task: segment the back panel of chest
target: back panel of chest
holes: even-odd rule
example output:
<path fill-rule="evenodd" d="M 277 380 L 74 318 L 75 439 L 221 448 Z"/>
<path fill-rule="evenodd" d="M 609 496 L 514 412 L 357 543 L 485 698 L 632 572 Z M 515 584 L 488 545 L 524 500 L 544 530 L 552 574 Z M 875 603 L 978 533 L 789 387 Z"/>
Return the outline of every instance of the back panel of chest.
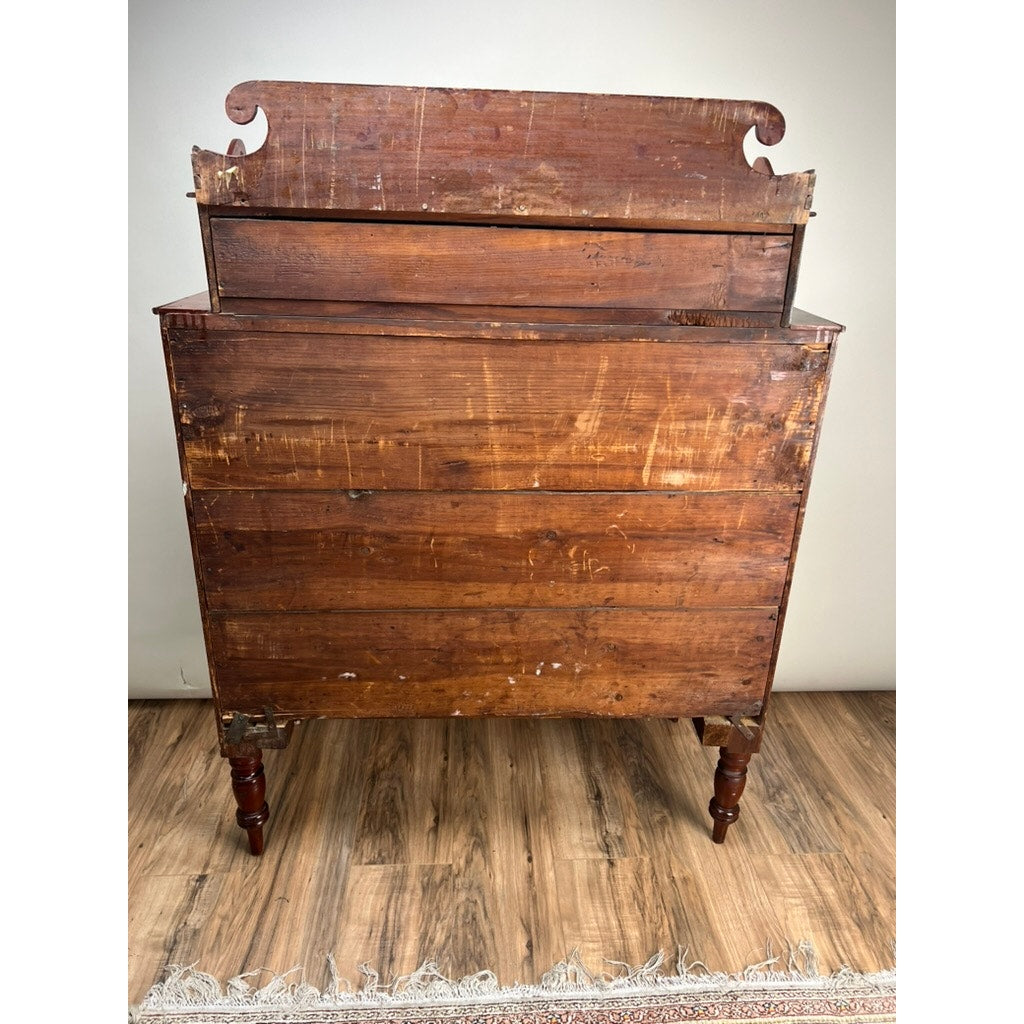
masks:
<path fill-rule="evenodd" d="M 283 325 L 257 317 L 221 331 L 215 322 L 168 331 L 169 363 L 194 522 L 197 568 L 206 602 L 212 668 L 221 702 L 233 712 L 282 715 L 640 715 L 757 714 L 763 707 L 790 557 L 828 368 L 829 344 L 793 331 L 735 330 L 708 339 L 701 328 L 595 328 L 589 333 L 558 325 L 535 331 L 512 320 L 477 326 L 441 321 L 403 333 L 351 320 L 332 329 L 315 319 Z"/>
<path fill-rule="evenodd" d="M 763 103 L 246 82 L 228 96 L 228 115 L 244 124 L 263 106 L 270 132 L 260 151 L 192 154 L 210 293 L 160 308 L 165 351 L 222 750 L 232 761 L 240 822 L 262 849 L 260 745 L 281 745 L 293 721 L 319 716 L 660 716 L 694 718 L 703 740 L 747 759 L 760 741 L 838 326 L 792 309 L 814 173 L 776 175 L 763 158 L 748 166 L 741 147 L 750 128 L 767 145 L 782 137 L 782 115 Z M 735 817 L 736 785 L 718 781 L 715 839 Z"/>

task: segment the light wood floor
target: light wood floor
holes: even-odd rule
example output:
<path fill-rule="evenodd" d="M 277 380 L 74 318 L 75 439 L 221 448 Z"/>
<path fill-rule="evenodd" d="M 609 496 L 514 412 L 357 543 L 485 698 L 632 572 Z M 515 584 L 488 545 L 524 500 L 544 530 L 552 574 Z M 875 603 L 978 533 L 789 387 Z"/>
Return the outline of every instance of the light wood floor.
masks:
<path fill-rule="evenodd" d="M 661 948 L 675 958 L 677 944 L 714 969 L 736 970 L 803 938 L 814 942 L 823 971 L 845 964 L 862 972 L 890 967 L 895 929 L 894 835 L 895 695 L 888 693 L 777 693 L 761 753 L 753 758 L 741 816 L 723 847 L 711 844 L 707 809 L 717 752 L 699 746 L 689 721 L 546 721 L 514 720 L 314 721 L 297 726 L 289 749 L 265 753 L 271 814 L 264 857 L 252 858 L 236 825 L 227 768 L 217 752 L 212 705 L 206 701 L 132 701 L 129 712 L 129 1000 L 137 1003 L 170 963 L 193 963 L 222 979 L 260 966 L 281 971 L 303 963 L 310 983 L 327 983 L 326 953 L 334 952 L 341 973 L 358 984 L 358 965 L 368 961 L 388 980 L 433 957 L 450 976 L 491 968 L 503 984 L 538 981 L 543 972 L 574 949 L 594 968 L 606 959 L 638 964 Z"/>

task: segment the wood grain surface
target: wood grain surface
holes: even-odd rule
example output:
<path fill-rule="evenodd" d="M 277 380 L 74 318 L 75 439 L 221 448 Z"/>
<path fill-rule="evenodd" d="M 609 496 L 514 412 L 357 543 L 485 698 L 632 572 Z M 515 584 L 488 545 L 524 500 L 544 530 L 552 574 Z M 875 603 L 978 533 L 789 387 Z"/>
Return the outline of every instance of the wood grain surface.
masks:
<path fill-rule="evenodd" d="M 895 919 L 894 693 L 778 693 L 773 696 L 773 714 L 761 753 L 752 761 L 742 818 L 722 848 L 708 842 L 707 799 L 717 751 L 699 746 L 688 723 L 659 720 L 336 720 L 303 723 L 288 749 L 266 754 L 270 815 L 266 853 L 255 860 L 235 822 L 226 765 L 218 755 L 211 701 L 132 702 L 129 714 L 129 999 L 136 1003 L 170 963 L 193 964 L 222 978 L 262 968 L 283 972 L 300 963 L 309 982 L 327 984 L 326 953 L 335 953 L 341 974 L 358 988 L 358 965 L 369 961 L 387 981 L 434 957 L 449 975 L 493 969 L 503 984 L 538 981 L 544 970 L 576 949 L 595 970 L 607 959 L 640 964 L 660 948 L 673 961 L 678 945 L 713 969 L 736 970 L 764 959 L 767 942 L 785 959 L 789 943 L 812 940 L 824 969 L 874 970 L 891 966 Z"/>
<path fill-rule="evenodd" d="M 274 314 L 278 328 L 287 333 L 383 334 L 420 336 L 503 337 L 517 340 L 566 339 L 566 324 L 578 340 L 664 341 L 745 344 L 827 344 L 845 329 L 840 325 L 800 309 L 793 309 L 791 323 L 779 328 L 777 314 L 738 311 L 620 308 L 463 306 L 455 304 L 324 302 L 285 300 L 232 300 L 232 309 L 213 313 L 208 293 L 201 293 L 153 307 L 162 318 L 162 326 L 184 341 L 191 332 L 204 336 L 213 330 L 246 333 L 267 328 L 265 314 Z"/>
<path fill-rule="evenodd" d="M 228 297 L 220 300 L 220 311 L 234 316 L 269 315 L 282 316 L 287 322 L 294 323 L 298 315 L 375 321 L 385 320 L 400 329 L 412 320 L 436 332 L 438 322 L 456 322 L 469 325 L 471 331 L 485 323 L 493 333 L 493 323 L 505 321 L 508 330 L 519 331 L 522 324 L 575 324 L 584 328 L 595 325 L 629 325 L 635 330 L 643 325 L 742 328 L 779 328 L 780 316 L 778 312 L 686 308 L 628 307 L 565 307 L 477 305 L 461 306 L 455 303 L 378 303 L 332 300 L 310 300 Z M 178 320 L 178 314 L 172 314 L 171 321 Z"/>
<path fill-rule="evenodd" d="M 328 613 L 212 613 L 208 618 L 217 688 L 224 711 L 260 712 L 268 705 L 283 718 L 322 715 L 366 717 L 515 715 L 552 716 L 751 714 L 759 712 L 775 633 L 776 608 L 663 611 L 603 609 L 405 610 Z"/>
<path fill-rule="evenodd" d="M 246 219 L 217 217 L 211 223 L 217 290 L 222 298 L 247 297 L 335 301 L 494 304 L 514 306 L 656 307 L 764 311 L 782 311 L 789 269 L 791 239 L 778 235 L 604 231 Z"/>
<path fill-rule="evenodd" d="M 195 491 L 193 505 L 202 574 L 210 610 L 310 611 L 352 608 L 609 606 L 722 607 L 777 606 L 780 602 L 799 501 L 786 493 L 637 493 L 633 494 L 522 492 L 349 492 Z"/>
<path fill-rule="evenodd" d="M 798 490 L 803 486 L 824 385 L 828 348 L 816 346 L 591 342 L 582 355 L 579 341 L 514 342 L 497 340 L 219 332 L 170 337 L 171 372 L 189 480 L 192 488 L 349 489 L 748 490 Z"/>
<path fill-rule="evenodd" d="M 814 172 L 775 175 L 761 162 L 755 170 L 744 157 L 743 144 L 752 127 L 762 145 L 776 144 L 786 131 L 782 114 L 768 102 L 263 81 L 235 85 L 226 99 L 226 113 L 237 125 L 251 122 L 259 107 L 267 115 L 267 141 L 251 154 L 225 154 L 193 149 L 193 168 L 198 203 L 205 205 L 445 218 L 472 217 L 513 221 L 629 224 L 662 227 L 701 222 L 792 225 L 807 222 L 814 182 Z"/>

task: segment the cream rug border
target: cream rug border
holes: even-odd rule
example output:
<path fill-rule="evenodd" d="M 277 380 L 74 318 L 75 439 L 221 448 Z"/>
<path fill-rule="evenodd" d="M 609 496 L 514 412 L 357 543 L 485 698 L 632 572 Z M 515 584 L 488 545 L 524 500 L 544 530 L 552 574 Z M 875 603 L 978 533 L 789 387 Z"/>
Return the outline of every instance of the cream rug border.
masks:
<path fill-rule="evenodd" d="M 640 966 L 605 960 L 616 973 L 591 971 L 575 952 L 546 972 L 538 984 L 501 987 L 495 974 L 487 969 L 459 979 L 446 978 L 435 961 L 425 961 L 417 971 L 382 985 L 378 972 L 365 963 L 358 968 L 365 981 L 357 991 L 339 976 L 333 955 L 326 956 L 332 981 L 323 991 L 303 980 L 299 966 L 280 974 L 260 969 L 236 976 L 223 987 L 217 979 L 196 969 L 196 964 L 167 966 L 167 978 L 153 986 L 140 1005 L 129 1009 L 129 1024 L 147 1024 L 177 1013 L 212 1013 L 215 1017 L 230 1016 L 232 1011 L 247 1010 L 245 1021 L 273 1020 L 277 1014 L 308 1011 L 400 1009 L 406 1020 L 417 1007 L 434 1014 L 449 1006 L 455 1019 L 460 1008 L 514 1003 L 524 1008 L 556 1007 L 566 1000 L 606 1005 L 617 998 L 658 997 L 674 998 L 731 997 L 740 1002 L 767 995 L 790 999 L 804 996 L 868 997 L 895 995 L 895 969 L 862 975 L 844 966 L 832 974 L 820 975 L 812 945 L 803 941 L 789 951 L 787 967 L 778 970 L 780 958 L 769 953 L 765 960 L 736 973 L 712 972 L 700 961 L 687 962 L 687 950 L 677 950 L 675 973 L 665 973 L 666 955 L 661 951 Z M 264 985 L 250 983 L 268 972 L 272 977 Z"/>

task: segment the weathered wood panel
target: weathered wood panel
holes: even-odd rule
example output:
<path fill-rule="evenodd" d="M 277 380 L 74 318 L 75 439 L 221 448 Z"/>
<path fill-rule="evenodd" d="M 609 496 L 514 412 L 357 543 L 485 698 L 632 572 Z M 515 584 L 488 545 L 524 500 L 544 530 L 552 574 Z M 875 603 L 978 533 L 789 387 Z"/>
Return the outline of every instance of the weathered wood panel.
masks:
<path fill-rule="evenodd" d="M 395 337 L 226 333 L 173 338 L 170 345 L 180 425 L 190 483 L 193 488 L 349 489 L 794 490 L 803 486 L 824 378 L 828 352 L 819 346 L 616 343 L 558 341 L 536 343 Z"/>
<path fill-rule="evenodd" d="M 779 329 L 777 314 L 747 311 L 618 308 L 463 306 L 455 304 L 372 303 L 254 299 L 233 299 L 223 304 L 222 313 L 211 314 L 209 296 L 205 293 L 156 307 L 153 311 L 162 315 L 162 325 L 170 330 L 253 331 L 265 326 L 265 314 L 273 314 L 280 329 L 290 333 L 415 333 L 426 336 L 457 331 L 461 337 L 488 337 L 504 329 L 506 336 L 534 340 L 546 335 L 564 337 L 565 325 L 570 325 L 581 340 L 649 340 L 785 344 L 828 343 L 845 328 L 840 325 L 795 308 L 790 326 Z"/>
<path fill-rule="evenodd" d="M 473 715 L 690 716 L 703 713 L 750 714 L 759 711 L 777 622 L 775 609 L 685 611 L 572 609 L 496 611 L 409 611 L 324 613 L 210 614 L 215 670 L 221 709 L 260 712 L 268 705 L 284 717 L 311 715 L 390 717 Z"/>
<path fill-rule="evenodd" d="M 500 493 L 195 491 L 192 495 L 198 546 L 209 607 L 215 610 L 316 610 L 401 607 L 616 606 L 748 607 L 780 604 L 799 496 L 782 493 L 590 493 L 508 492 Z"/>
<path fill-rule="evenodd" d="M 619 232 L 319 221 L 214 218 L 211 223 L 218 292 L 223 297 L 263 297 L 295 300 L 487 304 L 527 306 L 651 307 L 775 311 L 783 309 L 792 240 L 784 235 Z"/>
<path fill-rule="evenodd" d="M 221 300 L 219 311 L 251 319 L 252 314 L 278 316 L 295 323 L 298 315 L 313 317 L 359 318 L 364 324 L 369 320 L 385 318 L 400 330 L 418 322 L 436 331 L 440 326 L 439 321 L 459 321 L 461 330 L 474 331 L 498 321 L 504 321 L 521 329 L 520 325 L 573 324 L 585 328 L 597 325 L 631 325 L 634 331 L 643 325 L 658 327 L 679 326 L 741 328 L 779 328 L 779 312 L 641 307 L 559 307 L 432 304 L 368 303 L 328 300 L 306 300 L 228 297 Z M 179 314 L 174 320 L 184 323 Z M 429 317 L 429 322 L 416 318 Z"/>
<path fill-rule="evenodd" d="M 814 185 L 814 172 L 774 175 L 762 163 L 755 171 L 743 155 L 743 140 L 753 126 L 762 145 L 780 141 L 786 127 L 781 113 L 767 102 L 256 81 L 238 84 L 227 97 L 226 110 L 233 123 L 247 124 L 261 107 L 268 120 L 268 139 L 255 153 L 226 155 L 193 149 L 193 167 L 199 204 L 442 218 L 467 217 L 621 223 L 644 226 L 672 226 L 691 222 L 806 223 Z"/>

